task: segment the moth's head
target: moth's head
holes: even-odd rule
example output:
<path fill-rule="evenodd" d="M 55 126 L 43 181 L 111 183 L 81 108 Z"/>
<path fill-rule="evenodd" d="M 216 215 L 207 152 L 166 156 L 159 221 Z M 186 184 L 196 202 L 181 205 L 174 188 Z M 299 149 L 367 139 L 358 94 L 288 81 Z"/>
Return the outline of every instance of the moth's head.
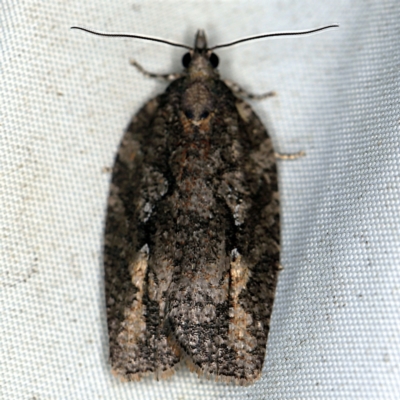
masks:
<path fill-rule="evenodd" d="M 193 48 L 189 52 L 185 53 L 182 59 L 182 63 L 185 69 L 190 73 L 198 73 L 202 71 L 211 74 L 216 74 L 216 69 L 219 63 L 219 59 L 217 55 L 211 50 L 207 49 L 207 41 L 206 36 L 204 30 L 198 30 L 195 39 L 195 43 Z"/>

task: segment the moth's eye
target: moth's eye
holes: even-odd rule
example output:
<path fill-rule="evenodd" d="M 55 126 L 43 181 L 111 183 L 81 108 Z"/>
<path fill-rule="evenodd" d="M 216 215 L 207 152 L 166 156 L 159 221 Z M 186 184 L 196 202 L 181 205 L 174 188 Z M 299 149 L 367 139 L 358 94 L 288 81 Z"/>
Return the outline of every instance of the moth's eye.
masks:
<path fill-rule="evenodd" d="M 218 57 L 215 53 L 211 53 L 211 54 L 209 58 L 210 63 L 213 68 L 216 68 L 217 67 L 219 63 L 219 59 Z"/>
<path fill-rule="evenodd" d="M 182 63 L 184 67 L 184 68 L 188 68 L 190 64 L 191 60 L 191 55 L 189 52 L 185 54 L 184 55 L 182 59 Z"/>

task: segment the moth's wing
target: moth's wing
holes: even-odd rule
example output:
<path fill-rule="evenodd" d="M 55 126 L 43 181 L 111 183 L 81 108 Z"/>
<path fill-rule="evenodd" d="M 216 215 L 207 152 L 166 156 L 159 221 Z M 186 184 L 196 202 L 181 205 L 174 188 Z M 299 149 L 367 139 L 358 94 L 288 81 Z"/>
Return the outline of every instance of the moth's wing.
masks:
<path fill-rule="evenodd" d="M 250 384 L 260 376 L 264 360 L 271 313 L 279 267 L 279 206 L 276 164 L 271 140 L 259 119 L 246 103 L 233 97 L 232 93 L 221 86 L 217 105 L 218 115 L 210 132 L 213 137 L 208 153 L 210 162 L 209 167 L 214 168 L 213 177 L 200 194 L 213 200 L 212 219 L 206 212 L 202 223 L 201 217 L 193 218 L 190 232 L 182 226 L 177 232 L 183 231 L 188 234 L 179 241 L 184 244 L 180 252 L 189 252 L 186 257 L 175 263 L 181 265 L 180 276 L 176 275 L 168 296 L 170 328 L 178 344 L 186 352 L 188 365 L 201 374 L 244 385 Z M 194 272 L 193 268 L 200 262 L 203 266 Z M 205 239 L 198 240 L 205 231 Z"/>
<path fill-rule="evenodd" d="M 237 363 L 232 362 L 229 350 L 222 356 L 219 365 L 219 375 L 235 376 L 240 384 L 249 384 L 260 376 L 265 357 L 267 340 L 279 269 L 280 241 L 280 227 L 278 183 L 276 162 L 272 142 L 260 120 L 247 103 L 237 99 L 236 106 L 238 113 L 238 126 L 243 146 L 248 145 L 241 169 L 244 174 L 228 175 L 233 177 L 231 184 L 237 194 L 237 205 L 231 193 L 225 197 L 235 215 L 237 253 L 231 255 L 230 284 L 230 317 L 228 338 Z"/>
<path fill-rule="evenodd" d="M 160 304 L 154 299 L 155 293 L 159 294 L 159 282 L 155 282 L 149 267 L 151 256 L 145 227 L 153 206 L 165 189 L 165 184 L 152 159 L 158 155 L 153 153 L 152 140 L 162 140 L 162 119 L 158 118 L 161 95 L 146 104 L 133 119 L 124 135 L 119 147 L 112 174 L 105 230 L 104 256 L 106 301 L 109 337 L 110 356 L 113 372 L 123 380 L 137 380 L 146 375 L 151 374 L 163 378 L 173 373 L 173 367 L 180 359 L 179 350 L 170 348 L 165 334 L 160 331 Z"/>

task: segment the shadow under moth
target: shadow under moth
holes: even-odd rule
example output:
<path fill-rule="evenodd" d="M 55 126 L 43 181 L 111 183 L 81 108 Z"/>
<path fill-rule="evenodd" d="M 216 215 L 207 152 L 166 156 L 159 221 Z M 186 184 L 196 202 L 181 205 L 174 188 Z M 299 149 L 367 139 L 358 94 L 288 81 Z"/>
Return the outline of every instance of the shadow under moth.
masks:
<path fill-rule="evenodd" d="M 217 71 L 218 59 L 213 49 L 263 37 L 315 32 L 323 27 L 312 31 L 254 36 L 208 49 L 204 32 L 198 31 L 193 48 L 159 39 L 119 34 L 100 34 L 106 36 L 125 36 L 158 41 L 189 49 L 183 58 L 184 73 L 162 76 L 172 81 L 164 92 L 147 103 L 132 119 L 123 137 L 113 166 L 105 230 L 104 257 L 107 313 L 111 362 L 113 373 L 125 380 L 137 380 L 146 375 L 165 378 L 173 374 L 175 368 L 182 360 L 197 374 L 247 386 L 260 377 L 264 360 L 279 267 L 280 242 L 279 199 L 276 158 L 270 137 L 258 117 L 241 97 L 245 93 L 233 83 L 221 80 Z M 145 75 L 156 76 L 146 72 L 135 62 L 134 63 Z"/>

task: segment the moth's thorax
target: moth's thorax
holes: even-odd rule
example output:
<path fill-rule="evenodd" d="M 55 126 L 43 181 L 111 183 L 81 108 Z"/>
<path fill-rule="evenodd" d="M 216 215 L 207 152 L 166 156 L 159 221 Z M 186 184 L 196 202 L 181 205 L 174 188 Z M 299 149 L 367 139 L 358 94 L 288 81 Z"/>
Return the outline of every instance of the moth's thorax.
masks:
<path fill-rule="evenodd" d="M 214 98 L 207 84 L 202 80 L 197 80 L 190 83 L 184 92 L 181 99 L 181 105 L 182 115 L 181 121 L 185 127 L 189 122 L 189 126 L 193 125 L 198 127 L 202 126 L 202 129 L 209 129 L 208 123 L 215 106 Z M 203 125 L 205 121 L 207 124 Z"/>

